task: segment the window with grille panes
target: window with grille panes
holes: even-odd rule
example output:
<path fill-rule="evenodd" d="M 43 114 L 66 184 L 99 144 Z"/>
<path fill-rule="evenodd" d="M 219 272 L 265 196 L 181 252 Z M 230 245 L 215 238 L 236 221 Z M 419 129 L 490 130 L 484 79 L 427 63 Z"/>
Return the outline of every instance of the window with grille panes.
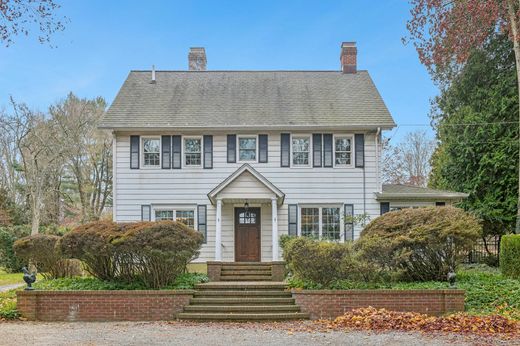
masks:
<path fill-rule="evenodd" d="M 160 138 L 142 138 L 143 150 L 143 167 L 156 167 L 160 165 Z"/>
<path fill-rule="evenodd" d="M 202 138 L 195 138 L 185 137 L 184 140 L 184 162 L 185 166 L 201 166 L 202 146 Z"/>
<path fill-rule="evenodd" d="M 307 208 L 301 207 L 301 235 L 306 237 L 319 238 L 319 208 Z"/>
<path fill-rule="evenodd" d="M 310 162 L 310 136 L 292 136 L 292 166 L 309 166 Z"/>
<path fill-rule="evenodd" d="M 334 145 L 335 145 L 334 149 L 335 163 L 336 166 L 346 166 L 351 165 L 352 159 L 352 137 L 344 137 L 337 136 L 334 141 Z"/>

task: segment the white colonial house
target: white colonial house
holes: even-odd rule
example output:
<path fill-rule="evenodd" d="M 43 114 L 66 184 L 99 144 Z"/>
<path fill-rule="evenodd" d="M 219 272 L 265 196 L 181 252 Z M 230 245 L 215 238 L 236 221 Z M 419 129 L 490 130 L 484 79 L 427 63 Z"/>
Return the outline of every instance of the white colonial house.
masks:
<path fill-rule="evenodd" d="M 381 133 L 396 125 L 367 71 L 357 70 L 356 61 L 357 49 L 354 43 L 346 42 L 341 45 L 340 71 L 207 71 L 205 49 L 193 47 L 189 54 L 189 71 L 131 71 L 102 122 L 101 128 L 112 130 L 113 136 L 113 219 L 118 222 L 149 220 L 175 220 L 183 222 L 204 234 L 205 240 L 198 261 L 275 261 L 280 259 L 279 238 L 283 234 L 312 236 L 318 238 L 342 241 L 356 239 L 363 225 L 355 220 L 372 219 L 391 209 L 406 207 L 450 203 L 465 198 L 464 194 L 394 185 L 383 185 L 381 181 Z"/>

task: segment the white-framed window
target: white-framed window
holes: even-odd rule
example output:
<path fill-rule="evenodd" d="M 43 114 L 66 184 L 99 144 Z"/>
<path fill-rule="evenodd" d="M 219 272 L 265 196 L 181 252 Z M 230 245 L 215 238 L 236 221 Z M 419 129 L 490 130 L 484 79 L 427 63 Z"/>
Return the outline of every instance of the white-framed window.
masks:
<path fill-rule="evenodd" d="M 341 207 L 336 205 L 324 206 L 308 206 L 304 205 L 300 207 L 300 226 L 299 235 L 323 240 L 342 241 L 344 240 L 342 236 L 343 227 L 341 223 Z"/>
<path fill-rule="evenodd" d="M 195 214 L 194 210 L 176 210 L 175 216 L 175 220 L 184 224 L 194 229 L 195 229 Z"/>
<path fill-rule="evenodd" d="M 334 136 L 334 158 L 335 166 L 350 166 L 352 163 L 352 145 L 353 141 L 351 136 Z"/>
<path fill-rule="evenodd" d="M 336 207 L 327 207 L 325 208 L 321 208 L 322 225 L 322 229 L 321 231 L 322 235 L 322 239 L 331 240 L 341 240 L 341 235 L 340 208 Z"/>
<path fill-rule="evenodd" d="M 202 137 L 184 137 L 184 142 L 183 146 L 184 154 L 184 166 L 189 167 L 197 167 L 201 166 L 202 150 Z"/>
<path fill-rule="evenodd" d="M 195 209 L 187 208 L 163 208 L 159 209 L 154 210 L 155 221 L 168 220 L 180 222 L 194 229 L 195 229 Z"/>
<path fill-rule="evenodd" d="M 291 139 L 291 157 L 292 166 L 297 167 L 306 167 L 310 166 L 311 162 L 311 135 L 293 135 Z"/>
<path fill-rule="evenodd" d="M 237 136 L 237 140 L 238 142 L 237 146 L 238 150 L 238 162 L 255 162 L 257 161 L 258 143 L 257 136 Z"/>
<path fill-rule="evenodd" d="M 160 150 L 161 144 L 160 137 L 142 137 L 142 157 L 143 167 L 160 167 Z"/>
<path fill-rule="evenodd" d="M 174 219 L 174 211 L 172 210 L 155 210 L 155 221 L 169 220 L 173 221 Z"/>
<path fill-rule="evenodd" d="M 319 239 L 320 219 L 320 212 L 319 208 L 313 207 L 301 207 L 301 235 L 304 236 Z"/>

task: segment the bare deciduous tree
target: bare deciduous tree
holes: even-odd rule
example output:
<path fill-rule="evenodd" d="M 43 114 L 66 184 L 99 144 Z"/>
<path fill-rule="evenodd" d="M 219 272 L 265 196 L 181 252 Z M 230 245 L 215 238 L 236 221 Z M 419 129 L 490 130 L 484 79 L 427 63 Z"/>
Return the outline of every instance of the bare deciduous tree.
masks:
<path fill-rule="evenodd" d="M 98 219 L 103 211 L 112 191 L 112 156 L 111 149 L 112 139 L 109 132 L 98 130 L 97 126 L 106 108 L 106 103 L 101 97 L 93 100 L 80 99 L 70 93 L 65 100 L 51 107 L 50 111 L 52 118 L 60 128 L 60 142 L 62 147 L 67 148 L 65 152 L 65 170 L 72 175 L 74 182 L 73 188 L 68 190 L 68 200 L 73 201 L 77 195 L 81 210 L 81 218 L 82 222 Z"/>
<path fill-rule="evenodd" d="M 384 183 L 403 184 L 426 187 L 428 181 L 428 177 L 431 169 L 430 164 L 430 159 L 433 153 L 435 146 L 435 141 L 429 137 L 425 131 L 415 131 L 406 135 L 402 142 L 396 145 L 392 145 L 388 140 L 384 142 L 382 171 Z"/>
<path fill-rule="evenodd" d="M 61 6 L 53 0 L 0 0 L 0 39 L 6 46 L 10 46 L 14 41 L 14 36 L 21 35 L 27 35 L 35 28 L 38 32 L 38 39 L 41 43 L 50 42 L 50 38 L 53 33 L 64 30 L 65 17 L 57 17 L 56 12 Z"/>

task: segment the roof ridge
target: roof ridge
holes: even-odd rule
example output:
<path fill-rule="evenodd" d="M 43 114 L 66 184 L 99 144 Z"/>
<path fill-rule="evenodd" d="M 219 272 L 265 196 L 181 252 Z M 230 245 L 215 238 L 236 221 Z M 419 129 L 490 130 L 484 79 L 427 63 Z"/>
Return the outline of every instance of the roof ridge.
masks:
<path fill-rule="evenodd" d="M 338 73 L 343 74 L 341 70 L 210 70 L 202 71 L 180 70 L 155 70 L 155 72 L 180 72 L 197 73 L 201 73 L 224 72 L 279 72 L 334 72 Z M 133 69 L 129 72 L 152 72 L 152 70 L 135 70 Z M 368 70 L 357 70 L 357 72 L 368 72 Z"/>

